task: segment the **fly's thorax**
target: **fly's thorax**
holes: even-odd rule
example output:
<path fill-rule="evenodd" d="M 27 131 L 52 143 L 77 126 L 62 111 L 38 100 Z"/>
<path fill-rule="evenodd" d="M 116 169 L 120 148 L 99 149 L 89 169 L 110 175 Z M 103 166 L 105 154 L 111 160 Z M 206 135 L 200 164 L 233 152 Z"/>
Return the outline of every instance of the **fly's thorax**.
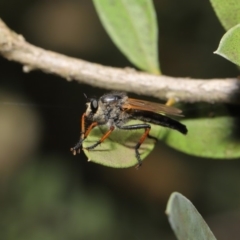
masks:
<path fill-rule="evenodd" d="M 128 113 L 124 111 L 120 111 L 122 112 L 120 113 L 118 119 L 116 119 L 115 124 L 116 127 L 120 127 L 126 124 L 130 119 L 129 117 L 130 117 Z"/>
<path fill-rule="evenodd" d="M 126 115 L 122 108 L 123 102 L 123 98 L 119 98 L 119 99 L 112 101 L 100 101 L 99 106 L 101 110 L 102 108 L 102 114 L 104 115 L 106 123 L 109 126 L 113 126 L 117 127 L 119 124 L 119 126 L 125 123 L 125 121 Z"/>
<path fill-rule="evenodd" d="M 109 126 L 119 126 L 123 125 L 126 121 L 128 117 L 128 115 L 124 110 L 123 112 L 122 106 L 125 102 L 127 100 L 127 96 L 125 94 L 121 93 L 113 93 L 111 94 L 107 94 L 103 96 L 98 100 L 93 98 L 87 103 L 86 116 L 87 117 L 89 121 L 96 122 L 100 125 L 104 125 L 105 124 Z"/>

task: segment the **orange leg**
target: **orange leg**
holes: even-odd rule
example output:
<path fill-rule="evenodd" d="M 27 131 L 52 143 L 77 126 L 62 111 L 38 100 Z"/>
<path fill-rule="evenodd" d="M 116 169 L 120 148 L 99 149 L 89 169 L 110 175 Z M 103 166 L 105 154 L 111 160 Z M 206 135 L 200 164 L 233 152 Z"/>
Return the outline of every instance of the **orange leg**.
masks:
<path fill-rule="evenodd" d="M 98 123 L 97 122 L 93 122 L 89 127 L 85 133 L 81 133 L 83 134 L 83 139 L 85 139 L 89 134 L 94 127 L 98 125 Z"/>
<path fill-rule="evenodd" d="M 81 118 L 81 124 L 80 122 L 81 128 L 81 133 L 80 138 L 84 138 L 83 137 L 85 133 L 85 123 L 86 113 L 84 113 Z"/>
<path fill-rule="evenodd" d="M 82 143 L 86 138 L 94 127 L 98 125 L 98 123 L 97 122 L 93 122 L 88 128 L 86 132 L 85 127 L 85 123 L 86 115 L 85 112 L 82 116 L 81 121 L 81 132 L 80 139 L 76 145 L 72 148 L 69 150 L 72 151 L 73 155 L 77 155 L 75 154 L 80 153 L 80 150 Z"/>
<path fill-rule="evenodd" d="M 146 137 L 149 137 L 149 133 L 151 129 L 151 126 L 148 124 L 138 124 L 134 125 L 130 125 L 118 127 L 123 130 L 129 130 L 144 129 L 145 131 L 144 133 L 139 140 L 135 147 L 136 158 L 137 158 L 138 163 L 136 167 L 137 168 L 138 168 L 142 165 L 142 161 L 140 157 L 140 154 L 138 150 L 143 142 L 145 141 Z M 151 137 L 149 138 L 153 138 L 155 137 Z"/>
<path fill-rule="evenodd" d="M 139 170 L 139 166 L 140 168 L 142 164 L 142 161 L 140 157 L 140 154 L 138 150 L 147 137 L 155 139 L 155 138 L 149 135 L 149 133 L 151 129 L 152 128 L 146 128 L 144 133 L 141 137 L 139 141 L 136 145 L 135 147 L 136 155 L 138 162 L 139 163 L 135 166 L 137 170 L 138 168 Z"/>
<path fill-rule="evenodd" d="M 115 128 L 114 126 L 111 126 L 109 130 L 101 137 L 101 139 L 94 144 L 86 148 L 88 150 L 94 149 L 95 147 L 102 143 L 105 139 L 109 137 L 109 136 Z"/>
<path fill-rule="evenodd" d="M 148 136 L 150 131 L 150 128 L 146 128 L 144 133 L 141 137 L 137 145 L 140 145 L 137 147 L 138 149 L 145 140 Z"/>
<path fill-rule="evenodd" d="M 170 98 L 170 100 L 169 98 L 165 105 L 167 106 L 171 106 L 175 104 L 175 102 L 176 102 L 174 98 Z"/>

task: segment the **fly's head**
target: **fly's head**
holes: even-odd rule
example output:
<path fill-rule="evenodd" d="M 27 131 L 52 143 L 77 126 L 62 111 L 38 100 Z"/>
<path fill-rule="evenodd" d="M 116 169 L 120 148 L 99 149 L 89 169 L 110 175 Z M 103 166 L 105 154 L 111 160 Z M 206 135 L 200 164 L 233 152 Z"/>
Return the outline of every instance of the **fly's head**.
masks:
<path fill-rule="evenodd" d="M 88 102 L 86 104 L 87 108 L 85 113 L 87 118 L 88 119 L 92 122 L 104 123 L 103 112 L 101 106 L 101 104 L 99 100 L 95 98 L 90 98 Z"/>

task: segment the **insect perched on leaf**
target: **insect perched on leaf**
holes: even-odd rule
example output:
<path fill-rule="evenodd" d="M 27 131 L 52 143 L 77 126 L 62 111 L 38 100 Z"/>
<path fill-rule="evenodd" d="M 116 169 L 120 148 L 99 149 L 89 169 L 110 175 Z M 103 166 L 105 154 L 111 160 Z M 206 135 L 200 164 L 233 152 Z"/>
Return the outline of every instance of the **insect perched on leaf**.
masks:
<path fill-rule="evenodd" d="M 144 130 L 140 137 L 135 144 L 134 148 L 137 166 L 141 166 L 142 160 L 140 156 L 139 149 L 144 142 L 146 138 L 156 138 L 150 135 L 151 124 L 165 127 L 177 130 L 183 134 L 187 134 L 187 130 L 186 126 L 175 120 L 165 115 L 180 116 L 182 111 L 176 108 L 161 104 L 146 101 L 138 99 L 129 98 L 126 93 L 118 92 L 112 92 L 104 95 L 98 99 L 94 98 L 88 99 L 86 112 L 82 115 L 81 124 L 81 132 L 79 141 L 74 147 L 70 149 L 74 155 L 80 152 L 82 145 L 94 128 L 102 126 L 107 126 L 107 130 L 100 136 L 98 141 L 85 148 L 87 150 L 92 150 L 94 149 L 105 140 L 110 137 L 112 132 L 117 129 L 123 131 L 127 131 L 138 130 Z M 140 123 L 135 124 L 131 124 L 132 120 L 140 120 Z"/>

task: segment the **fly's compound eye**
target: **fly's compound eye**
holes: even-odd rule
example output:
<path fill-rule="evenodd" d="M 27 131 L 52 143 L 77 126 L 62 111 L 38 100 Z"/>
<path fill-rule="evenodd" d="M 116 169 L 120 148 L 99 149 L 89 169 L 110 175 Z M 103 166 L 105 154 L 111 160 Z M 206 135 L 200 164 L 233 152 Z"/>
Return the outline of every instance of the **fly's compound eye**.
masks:
<path fill-rule="evenodd" d="M 91 105 L 90 106 L 93 113 L 95 113 L 97 111 L 98 107 L 98 101 L 96 99 L 92 99 L 91 101 Z"/>

